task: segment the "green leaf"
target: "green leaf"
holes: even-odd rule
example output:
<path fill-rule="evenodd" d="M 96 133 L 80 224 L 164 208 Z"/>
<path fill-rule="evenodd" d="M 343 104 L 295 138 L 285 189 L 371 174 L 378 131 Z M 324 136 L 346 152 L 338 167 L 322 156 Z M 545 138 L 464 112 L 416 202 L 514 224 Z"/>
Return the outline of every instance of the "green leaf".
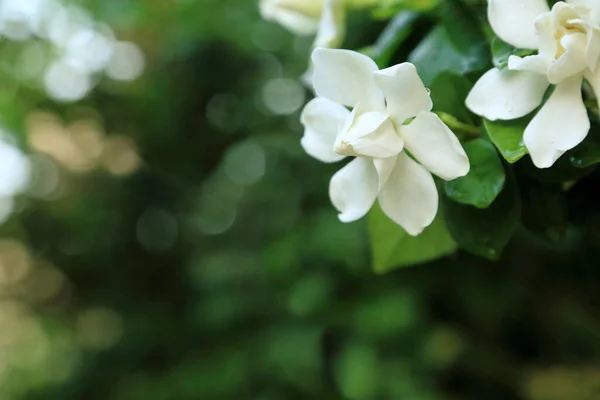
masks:
<path fill-rule="evenodd" d="M 510 163 L 514 163 L 527 154 L 528 152 L 523 142 L 523 135 L 529 119 L 525 117 L 519 119 L 508 121 L 490 121 L 483 118 L 483 124 L 488 136 L 505 159 Z"/>
<path fill-rule="evenodd" d="M 572 165 L 578 168 L 585 168 L 600 163 L 600 128 L 596 125 L 593 126 L 585 140 L 574 149 L 568 156 Z"/>
<path fill-rule="evenodd" d="M 503 189 L 505 181 L 505 173 L 503 165 L 493 145 L 485 139 L 477 139 L 464 144 L 463 146 L 469 158 L 471 167 L 469 172 L 466 176 L 444 183 L 445 194 L 450 198 L 455 201 L 462 204 L 472 205 L 479 208 L 487 208 L 497 197 Z"/>
<path fill-rule="evenodd" d="M 409 55 L 408 60 L 416 66 L 423 81 L 426 86 L 430 86 L 433 81 L 441 72 L 448 71 L 454 72 L 460 74 L 464 74 L 476 71 L 482 71 L 488 68 L 488 58 L 484 51 L 482 53 L 478 47 L 473 48 L 470 52 L 466 53 L 456 48 L 447 30 L 444 26 L 438 26 L 429 33 Z"/>
<path fill-rule="evenodd" d="M 422 234 L 416 237 L 411 236 L 403 229 L 387 217 L 378 206 L 374 206 L 368 215 L 368 229 L 370 238 L 373 260 L 373 268 L 376 273 L 383 274 L 398 268 L 414 265 L 434 260 L 453 253 L 458 247 L 448 232 L 440 213 L 433 222 Z"/>
<path fill-rule="evenodd" d="M 520 49 L 516 48 L 509 44 L 503 41 L 497 37 L 495 37 L 492 42 L 491 46 L 492 56 L 492 60 L 495 67 L 499 69 L 503 69 L 507 68 L 508 64 L 508 58 L 512 55 L 523 57 L 536 53 L 531 50 Z"/>
<path fill-rule="evenodd" d="M 444 0 L 440 5 L 439 9 L 442 22 L 448 33 L 450 40 L 459 51 L 464 54 L 476 54 L 487 59 L 487 55 L 485 37 L 478 20 L 472 9 L 468 7 L 462 2 L 458 0 Z"/>
<path fill-rule="evenodd" d="M 412 28 L 418 16 L 417 12 L 408 11 L 398 13 L 386 27 L 373 46 L 369 49 L 368 54 L 382 69 L 389 66 L 395 51 L 406 39 L 412 31 Z"/>
<path fill-rule="evenodd" d="M 492 260 L 499 259 L 503 250 L 510 240 L 519 222 L 521 211 L 521 202 L 516 183 L 513 175 L 508 173 L 504 189 L 492 204 L 486 210 L 460 204 L 443 195 L 443 204 L 447 227 L 452 236 L 459 246 L 473 254 Z"/>
<path fill-rule="evenodd" d="M 435 78 L 430 86 L 432 99 L 435 111 L 447 113 L 455 117 L 460 121 L 472 123 L 474 121 L 473 114 L 466 108 L 465 101 L 473 85 L 469 80 L 462 75 L 450 71 L 446 71 L 438 74 Z"/>

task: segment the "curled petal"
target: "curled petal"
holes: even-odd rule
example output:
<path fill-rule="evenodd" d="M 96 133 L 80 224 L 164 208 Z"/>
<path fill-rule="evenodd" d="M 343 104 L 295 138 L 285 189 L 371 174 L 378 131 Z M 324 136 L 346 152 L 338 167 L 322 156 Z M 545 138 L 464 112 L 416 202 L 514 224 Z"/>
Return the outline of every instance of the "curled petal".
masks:
<path fill-rule="evenodd" d="M 554 91 L 546 103 L 526 128 L 524 135 L 524 143 L 530 153 L 533 163 L 539 168 L 549 168 L 565 152 L 576 146 L 584 140 L 590 128 L 590 123 L 582 97 L 581 86 L 582 76 L 574 76 L 557 85 Z"/>
<path fill-rule="evenodd" d="M 352 156 L 362 156 L 382 158 L 386 158 L 396 155 L 402 151 L 404 146 L 403 140 L 397 133 L 393 124 L 386 113 L 378 112 L 368 112 L 355 116 L 356 108 L 353 114 L 354 118 L 350 124 L 343 128 L 341 134 L 337 138 L 334 147 L 337 153 Z"/>
<path fill-rule="evenodd" d="M 387 105 L 388 113 L 397 125 L 401 125 L 406 119 L 414 117 L 421 111 L 431 111 L 432 107 L 432 102 L 429 94 L 418 74 L 414 65 L 409 63 L 404 63 L 379 71 L 375 72 L 375 81 L 384 93 Z"/>
<path fill-rule="evenodd" d="M 575 34 L 566 35 L 559 41 L 563 49 L 564 47 L 564 53 L 551 66 L 548 71 L 548 79 L 553 85 L 561 82 L 567 78 L 580 73 L 587 69 L 587 55 L 586 53 L 587 39 L 586 35 L 582 33 L 573 33 Z"/>
<path fill-rule="evenodd" d="M 550 10 L 546 0 L 488 0 L 488 19 L 494 31 L 502 40 L 518 48 L 533 49 L 538 49 L 538 39 L 535 27 L 535 22 L 538 17 Z"/>
<path fill-rule="evenodd" d="M 333 101 L 354 108 L 359 102 L 371 110 L 384 111 L 384 106 L 383 96 L 375 84 L 372 72 L 379 69 L 373 60 L 366 56 L 356 52 L 348 50 L 317 48 L 312 53 L 314 68 L 313 80 L 316 93 Z"/>
<path fill-rule="evenodd" d="M 490 120 L 508 120 L 523 117 L 531 112 L 540 105 L 549 83 L 545 76 L 527 71 L 519 71 L 499 70 L 495 68 L 486 73 L 478 80 L 466 99 L 466 105 L 473 112 Z"/>
<path fill-rule="evenodd" d="M 429 112 L 424 112 L 419 114 L 411 123 L 401 128 L 401 133 L 408 151 L 424 166 L 432 173 L 447 181 L 452 180 L 467 174 L 470 168 L 469 160 L 459 141 L 452 131 L 444 124 L 436 114 Z"/>
<path fill-rule="evenodd" d="M 340 213 L 338 218 L 343 222 L 351 222 L 362 218 L 370 209 L 376 200 L 378 191 L 378 175 L 374 165 L 371 159 L 363 158 L 355 158 L 335 174 L 332 178 L 330 182 L 329 192 L 332 203 Z"/>
<path fill-rule="evenodd" d="M 378 197 L 381 208 L 387 216 L 407 231 L 411 235 L 416 236 L 432 223 L 438 210 L 438 192 L 433 178 L 430 172 L 409 157 L 405 153 L 401 153 L 396 159 L 396 164 L 387 181 L 383 187 Z"/>
<path fill-rule="evenodd" d="M 344 107 L 325 98 L 315 98 L 306 105 L 301 115 L 301 122 L 305 128 L 304 135 L 301 141 L 302 146 L 308 154 L 321 161 L 329 163 L 339 161 L 345 157 L 334 152 L 334 145 L 338 132 L 345 122 L 351 116 L 349 111 Z"/>

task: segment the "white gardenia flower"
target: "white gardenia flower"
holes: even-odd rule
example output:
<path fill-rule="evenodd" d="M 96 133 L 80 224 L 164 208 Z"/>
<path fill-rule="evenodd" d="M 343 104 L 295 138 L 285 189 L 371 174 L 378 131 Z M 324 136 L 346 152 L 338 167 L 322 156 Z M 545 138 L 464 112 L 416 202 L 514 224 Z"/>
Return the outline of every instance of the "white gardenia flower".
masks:
<path fill-rule="evenodd" d="M 582 96 L 581 86 L 584 78 L 590 83 L 600 99 L 600 0 L 572 0 L 556 3 L 550 11 L 546 0 L 488 0 L 488 19 L 497 36 L 514 47 L 538 50 L 538 54 L 522 58 L 515 56 L 510 56 L 507 70 L 492 69 L 481 77 L 467 98 L 467 105 L 473 112 L 490 120 L 509 120 L 522 117 L 534 111 L 542 102 L 546 91 L 550 85 L 556 85 L 550 97 L 526 128 L 524 135 L 524 142 L 535 165 L 540 168 L 550 167 L 563 154 L 583 141 L 591 127 Z"/>
<path fill-rule="evenodd" d="M 333 204 L 340 212 L 339 219 L 344 222 L 359 220 L 368 212 L 377 199 L 385 214 L 412 235 L 417 235 L 434 220 L 438 207 L 438 193 L 431 172 L 446 180 L 451 180 L 469 173 L 469 161 L 458 139 L 432 111 L 432 100 L 412 64 L 404 63 L 380 71 L 370 57 L 352 51 L 318 48 L 311 54 L 314 65 L 314 87 L 318 97 L 307 103 L 300 120 L 306 129 L 301 144 L 309 154 L 324 162 L 337 162 L 348 156 L 356 157 L 333 176 L 330 183 L 330 196 Z M 416 161 L 404 151 L 408 150 Z"/>

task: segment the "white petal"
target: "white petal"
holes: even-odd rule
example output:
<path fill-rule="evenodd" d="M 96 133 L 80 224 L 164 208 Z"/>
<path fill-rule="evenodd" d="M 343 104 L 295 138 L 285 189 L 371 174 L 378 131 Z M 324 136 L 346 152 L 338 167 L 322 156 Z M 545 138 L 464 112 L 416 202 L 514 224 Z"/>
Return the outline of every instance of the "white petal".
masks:
<path fill-rule="evenodd" d="M 508 59 L 508 69 L 512 71 L 527 71 L 545 75 L 548 69 L 548 63 L 546 58 L 538 54 L 539 55 L 533 55 L 522 58 L 518 56 L 511 55 Z"/>
<path fill-rule="evenodd" d="M 342 42 L 345 35 L 345 8 L 343 2 L 336 0 L 326 0 L 323 9 L 316 38 L 315 39 L 314 47 L 336 48 L 341 45 Z"/>
<path fill-rule="evenodd" d="M 387 182 L 382 189 L 378 197 L 381 208 L 387 216 L 403 228 L 411 235 L 416 236 L 432 223 L 437 212 L 438 206 L 438 192 L 433 178 L 430 172 L 409 157 L 405 153 L 401 153 L 397 158 L 395 166 Z"/>
<path fill-rule="evenodd" d="M 593 72 L 595 72 L 598 66 L 600 59 L 600 31 L 593 29 L 588 34 L 588 40 L 586 58 L 587 58 L 588 68 Z"/>
<path fill-rule="evenodd" d="M 414 65 L 409 63 L 404 63 L 379 71 L 375 72 L 375 81 L 383 92 L 386 99 L 388 112 L 397 125 L 401 125 L 406 119 L 414 117 L 421 111 L 430 111 L 432 108 L 432 102 L 429 94 L 418 74 Z"/>
<path fill-rule="evenodd" d="M 401 127 L 401 134 L 405 142 L 405 146 L 412 155 L 432 173 L 447 181 L 452 180 L 465 175 L 468 173 L 470 166 L 468 158 L 458 139 L 454 134 L 440 119 L 436 114 L 429 112 L 422 112 L 409 124 Z"/>
<path fill-rule="evenodd" d="M 316 93 L 320 96 L 326 97 L 336 102 L 354 108 L 359 102 L 371 110 L 384 111 L 384 105 L 383 96 L 375 84 L 372 72 L 379 69 L 373 60 L 366 56 L 353 51 L 336 49 L 317 48 L 311 53 L 314 66 L 314 84 Z"/>
<path fill-rule="evenodd" d="M 564 81 L 557 86 L 547 102 L 526 128 L 524 135 L 524 142 L 535 165 L 539 168 L 546 168 L 552 166 L 557 159 L 565 152 L 571 149 L 583 141 L 589 131 L 590 123 L 585 106 L 582 99 L 581 86 L 582 79 L 579 75 Z"/>
<path fill-rule="evenodd" d="M 546 0 L 489 0 L 488 9 L 488 19 L 495 33 L 504 41 L 518 48 L 534 49 L 538 49 L 538 39 L 535 27 L 535 20 L 541 15 L 551 10 L 547 4 Z"/>
<path fill-rule="evenodd" d="M 370 209 L 376 200 L 378 191 L 378 175 L 374 165 L 371 159 L 357 157 L 349 163 L 335 174 L 330 181 L 329 193 L 333 205 L 340 211 L 339 218 L 342 222 L 351 222 L 362 218 Z"/>
<path fill-rule="evenodd" d="M 373 161 L 376 169 L 378 173 L 379 181 L 379 189 L 381 190 L 382 188 L 387 182 L 396 164 L 396 156 L 387 158 L 374 158 Z"/>
<path fill-rule="evenodd" d="M 334 147 L 337 153 L 349 156 L 362 156 L 384 158 L 395 156 L 403 150 L 404 144 L 403 140 L 397 133 L 393 124 L 386 113 L 373 111 L 360 114 L 358 116 L 353 112 L 354 119 L 351 124 L 347 125 L 338 136 L 335 142 Z"/>
<path fill-rule="evenodd" d="M 304 135 L 301 140 L 301 144 L 307 153 L 315 158 L 327 163 L 339 161 L 345 157 L 334 152 L 334 145 L 338 132 L 347 119 L 351 117 L 350 112 L 344 107 L 325 98 L 315 98 L 306 105 L 300 117 L 301 122 L 305 128 Z"/>
<path fill-rule="evenodd" d="M 541 104 L 545 92 L 549 85 L 545 76 L 526 71 L 519 71 L 499 70 L 495 68 L 486 73 L 478 80 L 466 99 L 466 105 L 473 112 L 490 120 L 506 120 L 515 119 L 527 115 Z"/>

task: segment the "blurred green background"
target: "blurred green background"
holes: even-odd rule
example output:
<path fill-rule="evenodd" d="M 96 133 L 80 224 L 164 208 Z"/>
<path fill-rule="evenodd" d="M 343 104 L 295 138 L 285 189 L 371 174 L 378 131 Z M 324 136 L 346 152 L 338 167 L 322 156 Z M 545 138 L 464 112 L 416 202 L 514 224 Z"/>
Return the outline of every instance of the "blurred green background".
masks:
<path fill-rule="evenodd" d="M 311 95 L 297 80 L 306 67 L 312 39 L 295 37 L 277 25 L 260 20 L 256 2 L 249 0 L 93 0 L 57 3 L 49 0 L 4 0 L 0 2 L 0 119 L 5 141 L 21 147 L 30 161 L 30 186 L 9 200 L 0 234 L 0 400 L 103 399 L 128 400 L 222 399 L 275 400 L 311 399 L 402 400 L 591 400 L 600 398 L 600 257 L 600 210 L 597 199 L 598 174 L 590 174 L 569 193 L 580 229 L 573 231 L 566 246 L 552 247 L 521 228 L 500 262 L 489 262 L 461 252 L 443 260 L 379 275 L 372 272 L 365 222 L 341 224 L 327 196 L 327 182 L 338 166 L 323 165 L 307 156 L 300 147 L 299 112 Z M 350 14 L 346 48 L 360 48 L 372 44 L 386 24 L 364 11 Z M 412 44 L 424 37 L 435 17 L 426 17 L 411 34 Z"/>

